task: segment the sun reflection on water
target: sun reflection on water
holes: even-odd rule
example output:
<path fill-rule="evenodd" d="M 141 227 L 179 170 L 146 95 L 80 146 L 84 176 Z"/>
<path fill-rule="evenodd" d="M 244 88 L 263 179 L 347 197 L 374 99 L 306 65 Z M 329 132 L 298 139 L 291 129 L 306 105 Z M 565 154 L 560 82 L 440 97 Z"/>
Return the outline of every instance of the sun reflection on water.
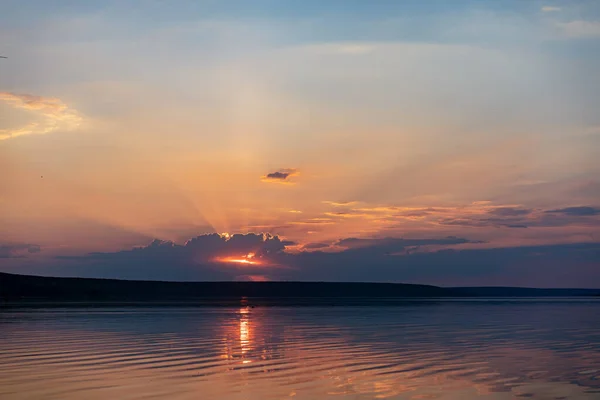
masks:
<path fill-rule="evenodd" d="M 247 307 L 242 307 L 239 312 L 240 316 L 239 327 L 239 338 L 240 346 L 242 354 L 247 353 L 250 348 L 250 330 L 249 315 L 249 311 Z M 245 362 L 250 362 L 250 360 L 245 360 Z"/>

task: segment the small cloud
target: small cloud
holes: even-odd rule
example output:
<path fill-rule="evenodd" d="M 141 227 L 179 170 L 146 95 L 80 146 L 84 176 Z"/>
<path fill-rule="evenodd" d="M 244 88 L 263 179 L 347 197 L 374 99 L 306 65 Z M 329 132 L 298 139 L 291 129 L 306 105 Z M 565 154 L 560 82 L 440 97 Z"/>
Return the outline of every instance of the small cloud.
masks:
<path fill-rule="evenodd" d="M 0 129 L 0 140 L 3 140 L 25 135 L 34 134 L 46 134 L 61 129 L 71 130 L 76 128 L 81 124 L 82 120 L 81 116 L 74 110 L 70 108 L 58 98 L 44 97 L 25 94 L 18 94 L 7 92 L 0 92 L 0 100 L 15 108 L 27 110 L 41 115 L 44 119 L 40 122 L 32 122 L 22 127 L 14 129 Z"/>
<path fill-rule="evenodd" d="M 576 38 L 595 37 L 600 36 L 600 21 L 593 21 L 578 20 L 565 23 L 558 23 L 557 26 L 567 37 Z"/>
<path fill-rule="evenodd" d="M 267 175 L 266 177 L 272 179 L 286 179 L 289 175 L 289 173 L 279 172 L 275 172 Z"/>
<path fill-rule="evenodd" d="M 596 207 L 586 206 L 579 206 L 577 207 L 568 207 L 560 209 L 549 210 L 545 213 L 549 213 L 562 214 L 572 216 L 592 216 L 600 214 L 600 208 Z"/>
<path fill-rule="evenodd" d="M 281 169 L 274 172 L 269 173 L 260 179 L 264 182 L 279 183 L 290 184 L 294 184 L 288 179 L 294 176 L 298 175 L 298 170 L 291 168 L 287 168 L 285 169 Z"/>
<path fill-rule="evenodd" d="M 0 258 L 23 258 L 28 254 L 37 253 L 41 251 L 40 245 L 30 244 L 5 244 L 0 246 Z"/>
<path fill-rule="evenodd" d="M 287 212 L 292 213 L 299 214 L 303 212 L 299 210 L 290 210 Z"/>
<path fill-rule="evenodd" d="M 561 9 L 560 7 L 550 6 L 543 6 L 542 8 L 541 6 L 541 11 L 544 12 L 556 12 L 561 11 Z"/>
<path fill-rule="evenodd" d="M 322 203 L 330 205 L 336 207 L 345 207 L 352 206 L 358 204 L 358 202 L 354 201 L 323 201 Z"/>

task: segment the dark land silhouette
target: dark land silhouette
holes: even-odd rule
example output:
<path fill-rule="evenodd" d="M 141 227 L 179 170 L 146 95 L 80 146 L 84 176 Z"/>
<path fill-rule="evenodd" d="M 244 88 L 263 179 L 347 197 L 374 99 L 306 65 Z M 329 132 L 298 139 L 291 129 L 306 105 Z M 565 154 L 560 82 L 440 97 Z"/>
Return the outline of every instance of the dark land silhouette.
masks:
<path fill-rule="evenodd" d="M 385 283 L 315 282 L 192 282 L 136 281 L 105 279 L 42 277 L 0 273 L 0 300 L 5 303 L 20 302 L 82 302 L 91 303 L 98 302 L 125 303 L 186 302 L 190 303 L 217 302 L 226 304 L 228 299 L 239 304 L 240 298 L 257 299 L 269 302 L 289 302 L 292 298 L 304 302 L 312 302 L 320 299 L 332 304 L 346 304 L 348 299 L 423 298 L 474 297 L 537 297 L 560 296 L 600 296 L 600 289 L 541 289 L 506 287 L 486 287 L 446 288 L 428 285 Z M 260 304 L 259 300 L 253 300 L 252 304 Z"/>

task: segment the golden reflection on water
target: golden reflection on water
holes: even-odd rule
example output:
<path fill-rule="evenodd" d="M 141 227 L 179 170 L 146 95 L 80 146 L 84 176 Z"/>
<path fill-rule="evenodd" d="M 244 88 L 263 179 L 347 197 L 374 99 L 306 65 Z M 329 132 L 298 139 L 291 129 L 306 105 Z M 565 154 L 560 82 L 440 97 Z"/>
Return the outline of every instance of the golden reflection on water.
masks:
<path fill-rule="evenodd" d="M 247 304 L 247 300 L 242 298 L 241 306 L 233 316 L 237 319 L 236 323 L 226 323 L 222 325 L 221 337 L 224 344 L 221 356 L 222 359 L 234 360 L 238 361 L 242 364 L 250 364 L 256 356 L 252 350 L 257 347 L 254 342 L 254 338 L 253 333 L 256 328 L 256 321 L 252 320 L 251 308 Z"/>
<path fill-rule="evenodd" d="M 449 312 L 434 309 L 407 314 L 403 309 L 387 310 L 283 309 L 264 307 L 251 308 L 243 301 L 240 307 L 224 309 L 131 311 L 127 313 L 70 312 L 30 314 L 12 317 L 0 315 L 0 399 L 136 399 L 151 396 L 180 400 L 201 398 L 230 400 L 247 399 L 373 399 L 377 398 L 417 400 L 422 399 L 465 400 L 480 399 L 509 400 L 521 395 L 530 398 L 591 400 L 599 398 L 600 354 L 599 324 L 549 331 L 545 321 L 528 321 L 530 311 L 513 317 L 489 311 L 482 314 L 467 310 L 461 324 L 453 325 L 454 319 L 443 320 Z M 565 312 L 563 320 L 578 314 Z"/>
<path fill-rule="evenodd" d="M 241 353 L 244 354 L 248 352 L 250 348 L 251 344 L 251 335 L 249 315 L 249 311 L 247 307 L 242 307 L 239 312 L 240 316 L 239 327 L 239 338 Z M 244 363 L 248 363 L 252 360 L 244 360 Z"/>

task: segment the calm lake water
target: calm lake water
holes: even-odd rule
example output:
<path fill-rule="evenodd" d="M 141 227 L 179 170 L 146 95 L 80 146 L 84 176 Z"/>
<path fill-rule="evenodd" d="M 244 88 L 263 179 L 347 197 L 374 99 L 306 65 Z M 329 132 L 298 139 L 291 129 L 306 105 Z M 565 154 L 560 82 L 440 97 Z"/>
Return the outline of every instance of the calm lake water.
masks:
<path fill-rule="evenodd" d="M 504 301 L 440 301 L 408 302 L 392 306 L 210 307 L 0 309 L 0 399 L 258 399 L 468 399 L 600 399 L 600 300 L 532 300 Z"/>

